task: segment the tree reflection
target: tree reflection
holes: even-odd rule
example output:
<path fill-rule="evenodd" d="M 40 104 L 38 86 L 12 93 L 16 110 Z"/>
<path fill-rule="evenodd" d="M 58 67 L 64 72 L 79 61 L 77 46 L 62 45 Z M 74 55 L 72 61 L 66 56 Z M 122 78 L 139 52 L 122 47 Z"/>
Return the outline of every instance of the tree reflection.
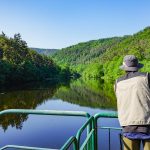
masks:
<path fill-rule="evenodd" d="M 51 98 L 52 98 L 57 89 L 60 85 L 58 84 L 47 84 L 47 86 L 46 87 L 41 85 L 40 83 L 40 87 L 37 86 L 36 89 L 34 86 L 32 90 L 30 89 L 31 87 L 31 85 L 29 89 L 25 88 L 25 90 L 20 90 L 10 91 L 5 93 L 1 93 L 0 96 L 0 111 L 8 109 L 34 109 L 39 105 L 40 105 Z M 22 129 L 23 122 L 27 120 L 28 119 L 28 115 L 24 114 L 16 114 L 18 115 L 10 114 L 7 115 L 4 115 L 0 116 L 0 124 L 5 132 L 9 126 L 16 127 L 16 129 Z"/>
<path fill-rule="evenodd" d="M 65 101 L 67 101 L 71 103 L 79 104 L 81 106 L 86 106 L 94 108 L 114 109 L 115 111 L 116 107 L 116 100 L 113 89 L 113 85 L 108 83 L 104 83 L 103 80 L 100 80 L 93 79 L 89 80 L 79 80 L 73 81 L 70 85 L 70 87 L 63 86 L 61 87 L 60 88 L 55 95 L 56 97 L 60 98 Z"/>
<path fill-rule="evenodd" d="M 29 84 L 25 86 L 14 89 L 7 92 L 1 92 L 0 97 L 0 111 L 8 109 L 36 109 L 36 107 L 49 100 L 54 96 L 70 103 L 74 103 L 79 105 L 81 106 L 85 106 L 95 108 L 112 109 L 116 110 L 116 99 L 113 90 L 113 85 L 109 83 L 104 83 L 103 80 L 83 80 L 80 79 L 73 81 L 70 83 L 58 83 L 39 83 Z M 24 114 L 11 114 L 7 115 L 4 115 L 0 116 L 0 125 L 3 129 L 5 131 L 7 130 L 8 126 L 14 127 L 17 129 L 22 129 L 23 123 L 25 121 L 28 119 L 28 115 Z"/>

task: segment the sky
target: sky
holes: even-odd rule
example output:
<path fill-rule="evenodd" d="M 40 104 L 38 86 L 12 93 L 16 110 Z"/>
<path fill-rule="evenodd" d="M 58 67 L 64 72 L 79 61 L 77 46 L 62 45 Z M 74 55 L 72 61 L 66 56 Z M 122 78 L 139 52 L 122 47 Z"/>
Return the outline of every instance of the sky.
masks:
<path fill-rule="evenodd" d="M 12 37 L 16 33 L 21 33 L 22 39 L 27 42 L 29 47 L 46 48 L 54 48 L 58 49 L 62 48 L 82 42 L 103 38 L 117 36 L 130 35 L 135 33 L 141 30 L 150 25 L 150 0 L 0 0 L 0 32 L 4 32 L 7 36 Z"/>

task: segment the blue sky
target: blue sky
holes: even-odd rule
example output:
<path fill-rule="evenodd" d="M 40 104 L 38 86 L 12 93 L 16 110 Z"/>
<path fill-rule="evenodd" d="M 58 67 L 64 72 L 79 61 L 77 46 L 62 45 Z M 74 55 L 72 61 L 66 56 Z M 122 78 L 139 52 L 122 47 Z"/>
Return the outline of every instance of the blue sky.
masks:
<path fill-rule="evenodd" d="M 121 36 L 135 33 L 150 25 L 150 0 L 0 0 L 0 31 L 4 31 L 8 36 L 12 36 L 16 33 L 20 33 L 23 39 L 27 42 L 29 47 L 50 48 L 61 48 L 69 46 L 77 43 L 96 39 L 109 37 L 116 36 Z"/>

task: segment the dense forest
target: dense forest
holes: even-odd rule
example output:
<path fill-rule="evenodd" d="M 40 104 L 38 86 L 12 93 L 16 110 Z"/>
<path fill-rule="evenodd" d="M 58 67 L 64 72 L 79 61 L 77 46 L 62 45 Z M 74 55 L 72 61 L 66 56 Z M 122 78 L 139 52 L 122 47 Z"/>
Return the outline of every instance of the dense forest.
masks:
<path fill-rule="evenodd" d="M 116 78 L 123 74 L 123 71 L 120 70 L 119 67 L 122 63 L 123 57 L 128 54 L 134 54 L 139 58 L 140 62 L 144 64 L 144 68 L 142 68 L 142 71 L 150 71 L 150 27 L 148 27 L 143 30 L 135 34 L 121 37 L 115 37 L 96 40 L 80 43 L 60 50 L 56 52 L 56 50 L 52 56 L 41 55 L 27 46 L 27 42 L 23 41 L 20 34 L 15 34 L 13 38 L 8 38 L 3 32 L 0 36 L 0 85 L 15 83 L 15 84 L 33 81 L 38 81 L 48 79 L 61 79 L 68 78 L 74 75 L 79 75 L 75 73 L 78 72 L 84 78 L 101 78 L 112 83 L 113 83 Z"/>
<path fill-rule="evenodd" d="M 122 63 L 123 57 L 128 54 L 135 54 L 144 65 L 144 67 L 141 71 L 150 71 L 150 27 L 146 27 L 145 29 L 137 33 L 132 35 L 128 35 L 121 37 L 115 37 L 96 40 L 91 41 L 82 43 L 65 48 L 64 48 L 60 51 L 54 54 L 52 58 L 59 64 L 63 66 L 70 66 L 70 68 L 74 69 L 80 73 L 85 78 L 90 78 L 92 77 L 97 78 L 102 77 L 106 81 L 110 80 L 108 81 L 114 82 L 115 79 L 119 76 L 123 74 L 123 71 L 120 70 L 119 67 Z"/>
<path fill-rule="evenodd" d="M 19 34 L 15 34 L 13 38 L 11 38 L 7 37 L 3 32 L 0 36 L 0 86 L 8 84 L 15 84 L 28 82 L 33 81 L 47 80 L 54 79 L 62 79 L 66 78 L 68 79 L 71 75 L 71 74 L 68 68 L 64 69 L 62 69 L 57 65 L 54 62 L 54 61 L 45 55 L 41 55 L 34 51 L 29 48 L 28 47 L 26 42 L 21 39 L 21 35 Z"/>

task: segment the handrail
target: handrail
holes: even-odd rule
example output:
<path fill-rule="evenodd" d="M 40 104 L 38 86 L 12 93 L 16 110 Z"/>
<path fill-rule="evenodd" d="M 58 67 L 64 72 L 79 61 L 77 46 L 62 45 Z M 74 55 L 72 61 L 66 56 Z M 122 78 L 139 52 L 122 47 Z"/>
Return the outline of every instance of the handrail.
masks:
<path fill-rule="evenodd" d="M 40 110 L 24 109 L 10 109 L 6 110 L 0 111 L 0 115 L 9 114 L 26 114 L 43 115 L 49 115 L 66 116 L 75 116 L 86 117 L 87 119 L 91 116 L 86 112 L 82 111 L 72 111 L 56 110 Z M 9 148 L 23 149 L 30 150 L 55 150 L 53 149 L 43 148 L 29 147 L 25 146 L 11 145 L 7 145 L 3 147 L 0 150 L 3 150 Z M 65 147 L 70 146 L 69 144 L 73 143 L 75 150 L 77 146 L 77 142 L 75 137 L 71 137 L 67 142 L 68 143 L 65 143 L 64 147 L 61 148 L 61 150 L 65 150 Z"/>
<path fill-rule="evenodd" d="M 114 113 L 98 113 L 94 115 L 94 119 L 97 120 L 99 118 L 118 118 L 118 113 L 116 112 Z"/>
<path fill-rule="evenodd" d="M 52 115 L 67 116 L 81 116 L 89 118 L 90 116 L 87 112 L 81 111 L 72 111 L 56 110 L 40 110 L 24 109 L 8 109 L 6 110 L 0 111 L 0 115 L 7 114 L 28 114 L 43 115 Z"/>
<path fill-rule="evenodd" d="M 0 149 L 0 150 L 4 150 L 8 148 L 22 149 L 27 150 L 58 150 L 56 149 L 43 148 L 35 147 L 22 146 L 14 145 L 7 145 L 1 148 Z"/>
<path fill-rule="evenodd" d="M 66 143 L 62 146 L 60 150 L 66 150 L 71 147 L 72 145 L 74 150 L 84 149 L 85 148 L 87 142 L 87 148 L 89 148 L 91 149 L 88 144 L 89 139 L 92 138 L 92 143 L 89 144 L 92 144 L 92 150 L 97 150 L 98 148 L 97 136 L 98 136 L 97 131 L 99 127 L 97 124 L 98 124 L 98 119 L 101 118 L 117 118 L 119 114 L 115 113 L 98 113 L 94 115 L 94 117 L 89 115 L 89 113 L 82 111 L 72 111 L 54 110 L 41 110 L 23 109 L 9 109 L 7 110 L 0 111 L 0 115 L 9 114 L 28 114 L 43 115 L 47 115 L 66 116 L 78 116 L 85 117 L 88 119 L 77 132 L 76 137 L 74 136 L 70 137 Z M 4 150 L 8 148 L 22 149 L 29 150 L 57 150 L 55 149 L 44 148 L 32 147 L 25 146 L 11 145 L 7 145 L 1 148 L 0 149 L 0 150 Z M 83 132 L 87 127 L 87 136 L 80 148 L 80 142 L 81 136 Z M 100 125 L 100 128 L 105 129 L 113 129 L 118 130 L 122 128 L 108 127 L 101 127 Z"/>

